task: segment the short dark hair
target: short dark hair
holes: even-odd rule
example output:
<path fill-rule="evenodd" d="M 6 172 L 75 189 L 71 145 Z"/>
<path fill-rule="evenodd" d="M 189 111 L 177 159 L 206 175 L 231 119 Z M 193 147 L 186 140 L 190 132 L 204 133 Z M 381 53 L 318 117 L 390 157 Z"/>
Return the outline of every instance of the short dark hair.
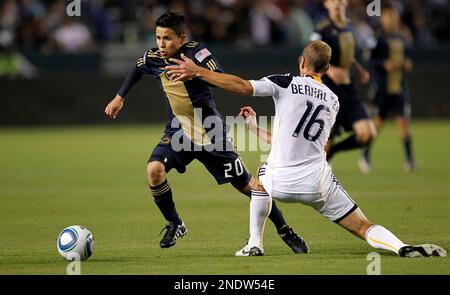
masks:
<path fill-rule="evenodd" d="M 327 71 L 331 58 L 332 51 L 330 46 L 324 42 L 319 40 L 311 42 L 307 44 L 303 50 L 302 56 L 305 60 L 305 63 L 313 70 L 317 73 L 324 73 Z"/>
<path fill-rule="evenodd" d="M 162 15 L 158 18 L 156 22 L 156 26 L 159 27 L 167 28 L 171 29 L 179 36 L 186 34 L 187 30 L 187 28 L 185 16 L 175 13 L 168 11 Z"/>
<path fill-rule="evenodd" d="M 400 17 L 400 12 L 396 6 L 389 2 L 387 3 L 385 3 L 382 7 L 382 12 L 385 11 L 389 11 L 394 12 L 394 13 L 399 15 Z"/>

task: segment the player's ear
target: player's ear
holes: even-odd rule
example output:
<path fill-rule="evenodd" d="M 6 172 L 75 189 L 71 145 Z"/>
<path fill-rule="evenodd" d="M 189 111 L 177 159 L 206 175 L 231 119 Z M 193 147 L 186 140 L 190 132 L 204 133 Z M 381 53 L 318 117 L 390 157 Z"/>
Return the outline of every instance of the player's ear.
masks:
<path fill-rule="evenodd" d="M 183 44 L 187 42 L 187 34 L 181 34 L 180 37 L 182 45 Z"/>
<path fill-rule="evenodd" d="M 301 55 L 299 64 L 300 68 L 300 72 L 302 69 L 305 69 L 305 60 L 303 56 L 302 57 Z"/>
<path fill-rule="evenodd" d="M 328 72 L 329 68 L 330 68 L 330 64 L 328 64 L 326 68 L 326 69 L 323 74 L 326 74 L 324 73 Z"/>

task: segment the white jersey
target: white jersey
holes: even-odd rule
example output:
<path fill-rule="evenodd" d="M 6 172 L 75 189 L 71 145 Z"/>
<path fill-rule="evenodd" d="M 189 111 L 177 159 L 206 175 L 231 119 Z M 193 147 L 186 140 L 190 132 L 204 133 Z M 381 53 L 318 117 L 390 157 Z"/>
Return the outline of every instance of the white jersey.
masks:
<path fill-rule="evenodd" d="M 320 185 L 323 173 L 330 173 L 328 166 L 324 149 L 339 110 L 339 102 L 337 97 L 328 87 L 321 83 L 320 79 L 309 76 L 295 76 L 289 74 L 269 76 L 257 81 L 250 81 L 253 87 L 253 96 L 272 96 L 275 104 L 275 119 L 272 123 L 272 144 L 270 154 L 267 161 L 267 166 L 271 171 L 272 189 L 280 192 L 295 193 L 316 193 L 321 191 Z"/>

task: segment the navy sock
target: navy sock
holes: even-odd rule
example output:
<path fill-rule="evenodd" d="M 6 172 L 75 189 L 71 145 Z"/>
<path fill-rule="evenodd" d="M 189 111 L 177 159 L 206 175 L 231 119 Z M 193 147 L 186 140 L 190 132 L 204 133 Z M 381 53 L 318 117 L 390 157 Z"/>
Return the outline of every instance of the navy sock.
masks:
<path fill-rule="evenodd" d="M 366 160 L 366 161 L 370 163 L 370 149 L 371 145 L 370 144 L 366 145 L 363 149 L 363 155 Z"/>
<path fill-rule="evenodd" d="M 362 144 L 357 141 L 356 136 L 355 134 L 350 135 L 350 136 L 336 144 L 332 145 L 331 149 L 330 150 L 327 154 L 327 160 L 330 160 L 334 155 L 336 153 L 340 151 L 351 150 L 351 149 L 360 148 L 364 146 L 366 146 L 366 144 Z"/>
<path fill-rule="evenodd" d="M 274 224 L 277 230 L 278 230 L 285 225 L 286 225 L 286 222 L 283 216 L 281 211 L 276 205 L 275 201 L 273 199 L 272 202 L 272 208 L 270 213 L 268 217 Z"/>
<path fill-rule="evenodd" d="M 179 216 L 176 210 L 173 200 L 171 188 L 167 180 L 159 185 L 154 187 L 150 185 L 151 192 L 154 198 L 154 201 L 165 218 L 168 222 L 172 222 L 176 224 L 182 224 L 182 221 Z"/>
<path fill-rule="evenodd" d="M 403 141 L 406 157 L 408 162 L 410 162 L 410 163 L 414 161 L 413 159 L 411 137 L 407 136 L 409 137 L 404 138 Z"/>

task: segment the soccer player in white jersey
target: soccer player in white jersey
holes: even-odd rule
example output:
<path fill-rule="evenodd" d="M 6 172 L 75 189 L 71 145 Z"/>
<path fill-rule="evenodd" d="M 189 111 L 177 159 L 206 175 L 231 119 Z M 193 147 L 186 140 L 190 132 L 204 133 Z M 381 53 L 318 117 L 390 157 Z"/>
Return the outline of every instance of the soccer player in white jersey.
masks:
<path fill-rule="evenodd" d="M 327 163 L 324 149 L 339 110 L 339 98 L 321 82 L 321 77 L 328 69 L 331 56 L 331 48 L 323 41 L 313 41 L 305 47 L 299 60 L 300 76 L 289 75 L 277 75 L 269 76 L 257 81 L 248 81 L 232 75 L 213 72 L 197 66 L 188 57 L 182 56 L 182 60 L 173 60 L 179 66 L 168 66 L 169 74 L 174 81 L 190 79 L 196 77 L 223 89 L 240 94 L 266 97 L 271 96 L 275 103 L 275 121 L 273 125 L 273 134 L 265 130 L 257 129 L 258 135 L 267 139 L 272 146 L 268 160 L 258 171 L 260 189 L 252 191 L 252 198 L 250 204 L 250 237 L 246 245 L 240 250 L 236 252 L 235 256 L 259 256 L 264 255 L 262 239 L 265 221 L 270 211 L 271 198 L 289 202 L 298 202 L 311 206 L 325 217 L 341 226 L 360 238 L 367 241 L 374 248 L 392 251 L 402 257 L 435 256 L 446 256 L 446 251 L 437 245 L 429 244 L 413 246 L 404 243 L 387 229 L 368 220 L 336 179 Z M 241 113 L 255 123 L 255 114 L 250 108 L 244 108 Z"/>

